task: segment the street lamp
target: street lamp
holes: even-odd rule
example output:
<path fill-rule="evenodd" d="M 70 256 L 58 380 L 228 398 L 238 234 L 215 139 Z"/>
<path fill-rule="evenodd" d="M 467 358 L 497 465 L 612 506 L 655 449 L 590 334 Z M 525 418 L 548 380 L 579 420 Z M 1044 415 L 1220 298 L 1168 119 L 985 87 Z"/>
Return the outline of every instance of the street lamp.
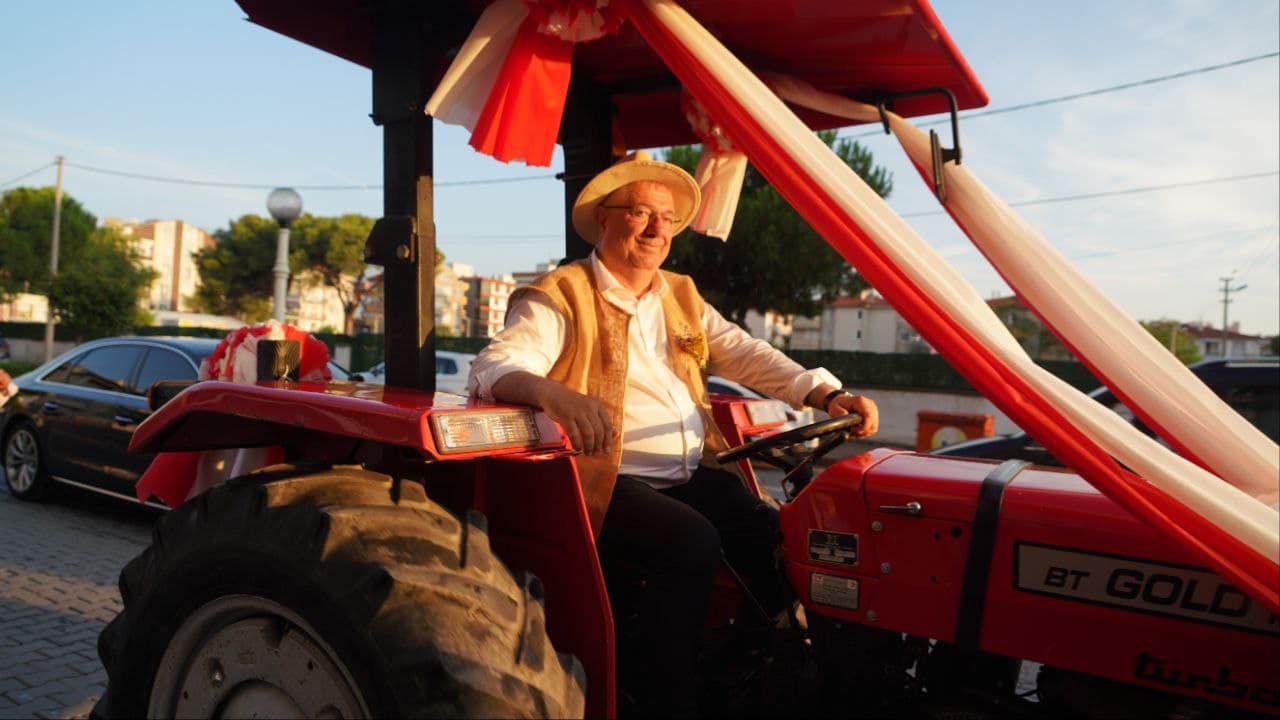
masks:
<path fill-rule="evenodd" d="M 276 260 L 273 269 L 274 281 L 273 318 L 279 322 L 284 322 L 285 316 L 286 295 L 289 276 L 288 254 L 289 250 L 289 224 L 301 215 L 303 202 L 297 192 L 289 188 L 277 188 L 270 193 L 267 199 L 267 209 L 279 225 Z"/>

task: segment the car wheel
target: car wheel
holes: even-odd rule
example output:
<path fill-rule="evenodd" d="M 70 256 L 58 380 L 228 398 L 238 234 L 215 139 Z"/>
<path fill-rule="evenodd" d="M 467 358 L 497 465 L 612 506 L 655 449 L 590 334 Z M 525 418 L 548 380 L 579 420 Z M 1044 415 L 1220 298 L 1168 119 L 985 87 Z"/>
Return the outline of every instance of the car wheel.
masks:
<path fill-rule="evenodd" d="M 10 429 L 5 438 L 3 449 L 3 469 L 7 485 L 11 494 L 22 500 L 38 500 L 46 496 L 50 490 L 50 482 L 46 471 L 37 431 L 34 425 L 24 420 L 18 420 Z"/>

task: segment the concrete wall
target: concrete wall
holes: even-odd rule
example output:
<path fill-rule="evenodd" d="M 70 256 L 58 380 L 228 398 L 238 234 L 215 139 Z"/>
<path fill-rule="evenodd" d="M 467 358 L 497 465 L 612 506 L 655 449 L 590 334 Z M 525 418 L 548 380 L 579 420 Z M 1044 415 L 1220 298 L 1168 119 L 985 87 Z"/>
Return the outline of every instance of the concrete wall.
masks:
<path fill-rule="evenodd" d="M 887 353 L 897 352 L 898 326 L 901 321 L 900 316 L 889 305 L 874 305 L 864 311 L 865 320 L 863 331 L 864 339 L 862 349 L 872 352 Z"/>
<path fill-rule="evenodd" d="M 875 440 L 888 444 L 914 447 L 916 443 L 917 413 L 923 411 L 988 414 L 993 416 L 995 434 L 999 435 L 1018 431 L 1018 427 L 985 398 L 977 395 L 967 395 L 878 389 L 874 388 L 858 389 L 850 387 L 850 391 L 870 398 L 876 402 L 880 415 L 880 428 Z"/>
<path fill-rule="evenodd" d="M 16 361 L 44 363 L 44 340 L 32 340 L 8 338 L 11 355 L 11 359 Z M 54 357 L 76 346 L 77 342 L 69 341 L 55 341 L 53 347 Z"/>

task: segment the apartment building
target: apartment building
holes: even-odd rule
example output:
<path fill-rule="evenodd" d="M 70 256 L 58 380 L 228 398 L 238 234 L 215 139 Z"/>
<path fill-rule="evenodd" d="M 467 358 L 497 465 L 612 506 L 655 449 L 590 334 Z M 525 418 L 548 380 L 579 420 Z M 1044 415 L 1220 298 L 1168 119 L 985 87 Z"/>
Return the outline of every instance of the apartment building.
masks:
<path fill-rule="evenodd" d="M 516 286 L 513 274 L 503 274 L 496 277 L 471 276 L 462 278 L 467 284 L 467 313 L 470 323 L 470 335 L 476 337 L 492 337 L 503 328 L 509 299 Z"/>
<path fill-rule="evenodd" d="M 147 309 L 186 312 L 195 310 L 188 298 L 194 295 L 200 283 L 195 257 L 199 250 L 214 246 L 214 239 L 210 234 L 182 220 L 150 220 L 143 222 L 129 221 L 108 217 L 103 220 L 103 226 L 116 228 L 130 241 L 147 266 L 156 271 L 157 275 L 143 301 Z"/>

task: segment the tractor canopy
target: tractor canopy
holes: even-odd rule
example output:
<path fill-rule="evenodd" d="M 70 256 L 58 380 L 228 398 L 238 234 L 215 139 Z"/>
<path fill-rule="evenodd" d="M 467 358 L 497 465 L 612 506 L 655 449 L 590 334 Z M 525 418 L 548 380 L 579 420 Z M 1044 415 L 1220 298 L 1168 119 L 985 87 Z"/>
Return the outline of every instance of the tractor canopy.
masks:
<path fill-rule="evenodd" d="M 826 0 L 703 0 L 684 3 L 685 8 L 754 70 L 783 72 L 830 93 L 874 102 L 893 95 L 930 87 L 946 88 L 953 93 L 961 110 L 987 105 L 987 95 L 926 0 L 871 0 L 833 3 Z M 628 149 L 698 143 L 680 108 L 681 83 L 631 24 L 622 24 L 617 33 L 575 47 L 572 70 L 612 100 L 618 133 Z M 236 0 L 251 22 L 365 67 L 373 68 L 375 35 L 371 19 L 372 7 L 389 4 L 360 0 Z M 439 40 L 427 47 L 422 62 L 428 74 L 441 75 L 488 2 L 481 0 L 462 0 L 454 2 L 422 2 L 421 13 L 424 29 Z M 893 106 L 896 113 L 904 117 L 946 112 L 948 102 L 937 94 L 899 99 Z M 812 110 L 799 110 L 800 117 L 815 131 L 853 125 L 848 119 Z"/>

